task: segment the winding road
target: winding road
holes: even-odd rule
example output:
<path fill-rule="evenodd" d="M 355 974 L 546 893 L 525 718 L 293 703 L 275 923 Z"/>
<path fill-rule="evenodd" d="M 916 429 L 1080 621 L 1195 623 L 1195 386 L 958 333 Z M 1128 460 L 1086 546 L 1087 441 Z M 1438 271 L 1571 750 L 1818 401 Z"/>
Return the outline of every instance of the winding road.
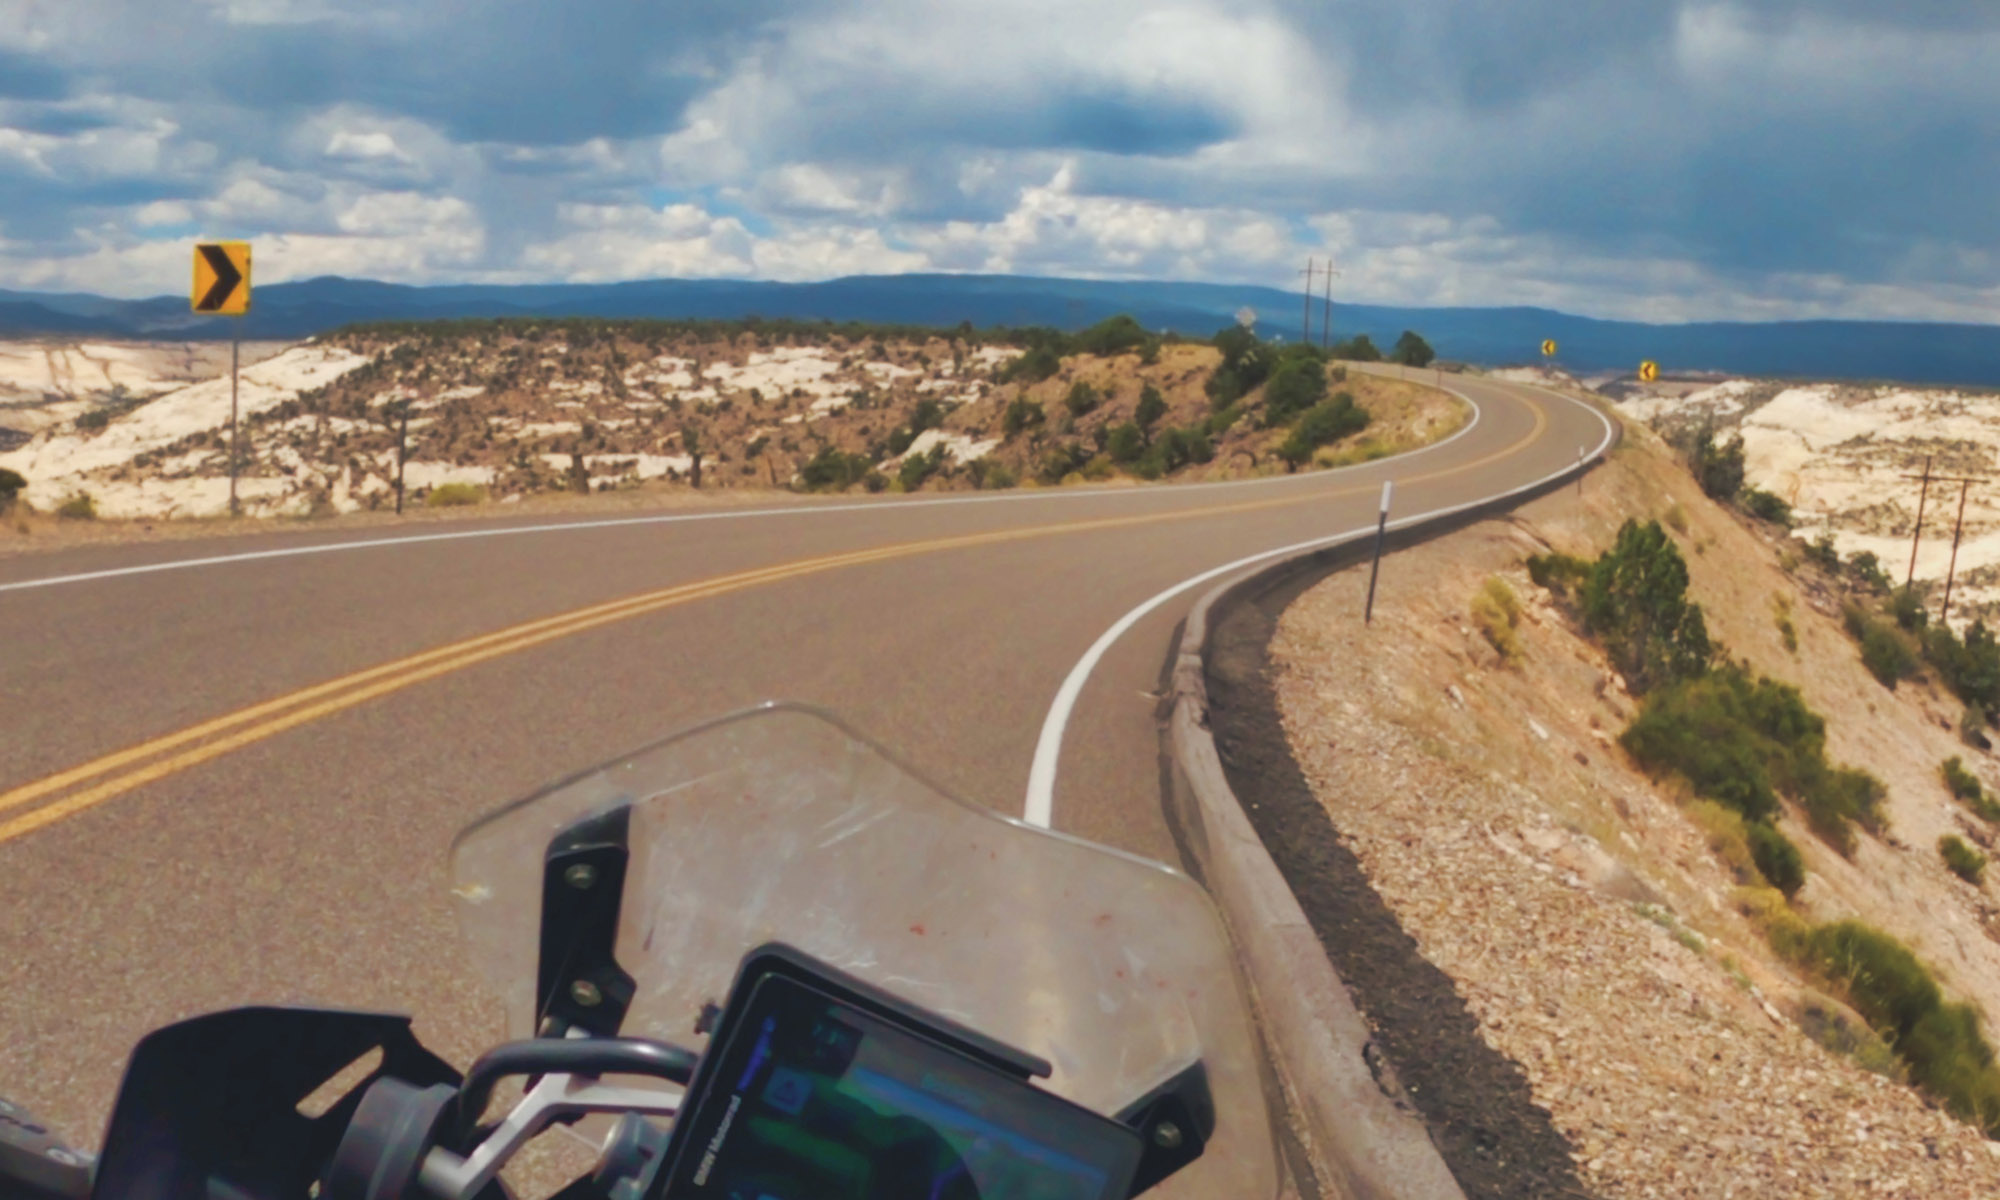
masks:
<path fill-rule="evenodd" d="M 1210 575 L 1282 548 L 1373 528 L 1383 481 L 1394 479 L 1397 517 L 1479 501 L 1561 472 L 1608 438 L 1606 419 L 1584 405 L 1527 386 L 1449 377 L 1478 418 L 1455 438 L 1409 455 L 1335 471 L 1225 484 L 1067 489 L 509 523 L 462 522 L 403 535 L 303 533 L 67 551 L 0 559 L 0 1089 L 40 1113 L 75 1143 L 95 1147 L 129 1046 L 148 1029 L 201 1011 L 255 1001 L 296 1001 L 414 1012 L 424 1041 L 462 1064 L 501 1035 L 500 1015 L 462 954 L 448 904 L 445 852 L 457 829 L 506 800 L 698 721 L 772 697 L 828 707 L 960 796 L 1156 859 L 1179 861 L 1161 806 L 1156 694 L 1171 633 Z"/>

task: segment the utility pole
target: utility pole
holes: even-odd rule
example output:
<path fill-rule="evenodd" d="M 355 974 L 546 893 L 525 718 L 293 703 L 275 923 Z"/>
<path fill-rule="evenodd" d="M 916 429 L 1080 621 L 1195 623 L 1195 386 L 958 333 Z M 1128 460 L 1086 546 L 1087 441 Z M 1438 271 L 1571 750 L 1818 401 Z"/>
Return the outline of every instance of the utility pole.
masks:
<path fill-rule="evenodd" d="M 1913 586 L 1917 554 L 1930 484 L 1958 482 L 1961 486 L 1961 494 L 1955 522 L 1945 590 L 1938 619 L 1941 625 L 1947 616 L 1955 576 L 1956 558 L 1962 538 L 1963 521 L 1970 485 L 1988 481 L 1983 477 L 1945 476 L 1933 474 L 1933 456 L 1926 456 L 1922 475 L 1905 475 L 1901 478 L 1919 480 L 1922 484 L 1916 527 L 1914 531 L 1911 561 L 1905 587 L 1906 592 Z"/>
<path fill-rule="evenodd" d="M 1931 480 L 1932 456 L 1927 455 L 1925 460 L 1923 474 L 1919 476 L 1903 475 L 1905 479 L 1921 479 L 1922 485 L 1913 536 L 1912 552 L 1908 573 L 1906 577 L 1906 590 L 1913 586 L 1914 572 L 1921 535 L 1921 528 L 1927 500 L 1928 486 Z"/>
<path fill-rule="evenodd" d="M 1313 280 L 1317 273 L 1313 258 L 1309 257 L 1307 266 L 1300 272 L 1306 279 L 1303 301 L 1302 326 L 1302 335 L 1301 340 L 1303 344 L 1310 345 L 1310 311 L 1313 294 Z"/>
<path fill-rule="evenodd" d="M 1939 617 L 1939 625 L 1944 625 L 1948 614 L 1952 588 L 1955 577 L 1956 558 L 1962 534 L 1963 520 L 1970 483 L 1969 479 L 1961 480 L 1961 496 L 1954 528 L 1954 534 L 1946 584 Z"/>

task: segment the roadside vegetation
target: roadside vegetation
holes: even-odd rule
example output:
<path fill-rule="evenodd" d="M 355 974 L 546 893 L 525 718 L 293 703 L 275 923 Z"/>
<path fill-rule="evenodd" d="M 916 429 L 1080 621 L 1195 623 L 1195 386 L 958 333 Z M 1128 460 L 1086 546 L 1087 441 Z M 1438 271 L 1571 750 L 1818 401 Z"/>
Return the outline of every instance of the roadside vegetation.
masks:
<path fill-rule="evenodd" d="M 1855 920 L 1813 925 L 1790 904 L 1808 880 L 1802 853 L 1777 826 L 1790 803 L 1817 837 L 1845 857 L 1853 856 L 1859 832 L 1880 833 L 1885 786 L 1870 773 L 1827 760 L 1825 719 L 1807 705 L 1798 689 L 1733 662 L 1709 634 L 1700 606 L 1688 598 L 1686 562 L 1660 522 L 1626 521 L 1612 547 L 1593 561 L 1554 553 L 1528 559 L 1531 578 L 1551 592 L 1616 665 L 1640 706 L 1618 741 L 1644 770 L 1683 781 L 1692 797 L 1686 808 L 1743 886 L 1742 903 L 1779 955 L 1863 1017 L 1873 1034 L 1862 1038 L 1836 1021 L 1822 1022 L 1822 1042 L 1862 1054 L 1879 1045 L 1895 1056 L 1896 1074 L 1926 1091 L 1952 1114 L 2000 1136 L 2000 1071 L 1971 1004 L 1948 1002 L 1932 971 L 1896 937 Z M 2000 809 L 1955 758 L 1940 767 L 1944 783 L 1960 801 L 1990 820 Z M 1937 849 L 1949 869 L 1975 887 L 1982 881 L 1986 857 L 1961 839 L 1947 835 Z M 1964 641 L 1937 639 L 1939 659 L 1972 661 L 1990 642 L 1970 636 Z M 1976 696 L 1981 682 L 1977 666 L 1955 665 L 1956 677 Z M 1690 465 L 1720 473 L 1725 491 L 1736 468 L 1724 458 Z M 1865 612 L 1858 619 L 1864 640 L 1879 619 Z M 1907 669 L 1878 650 L 1891 674 Z M 1899 637 L 1911 632 L 1891 619 L 1886 629 Z"/>

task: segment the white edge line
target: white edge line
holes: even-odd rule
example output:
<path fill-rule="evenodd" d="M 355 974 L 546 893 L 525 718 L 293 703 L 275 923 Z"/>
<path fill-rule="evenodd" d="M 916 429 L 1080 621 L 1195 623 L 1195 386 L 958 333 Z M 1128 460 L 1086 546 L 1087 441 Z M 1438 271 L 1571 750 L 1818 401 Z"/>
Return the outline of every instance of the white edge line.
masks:
<path fill-rule="evenodd" d="M 676 523 L 869 511 L 887 513 L 944 505 L 1097 499 L 1148 495 L 1143 489 L 1110 488 L 1011 492 L 1007 494 L 864 503 L 816 504 L 705 513 L 679 513 L 413 535 L 408 535 L 186 559 L 0 583 L 0 593 L 155 573 L 245 562 L 457 540 Z M 1441 388 L 1471 405 L 1473 416 L 1464 427 L 1436 443 L 1387 459 L 1300 474 L 1191 484 L 1163 485 L 1175 494 L 1218 488 L 1240 488 L 1315 480 L 1392 461 L 1399 462 L 1444 448 L 1472 431 L 1479 424 L 1480 409 L 1461 393 L 1447 387 Z"/>
<path fill-rule="evenodd" d="M 1023 818 L 1026 823 L 1043 828 L 1052 828 L 1055 784 L 1066 727 L 1085 684 L 1106 652 L 1137 622 L 1174 597 L 1205 582 L 1266 561 L 1335 545 L 1369 534 L 1377 527 L 1372 525 L 1255 554 L 1203 572 L 1174 585 L 1136 606 L 1105 631 L 1075 664 L 1059 688 L 1043 723 L 1031 765 Z M 1533 481 L 1495 495 L 1389 521 L 1386 528 L 1395 529 L 1449 515 L 1532 490 L 1580 470 L 1573 463 Z M 1617 432 L 1608 417 L 1586 402 L 1551 391 L 1546 393 L 1585 409 L 1605 425 L 1605 437 L 1585 461 L 1602 457 Z M 1469 398 L 1454 392 L 1473 406 L 1476 415 L 1480 407 Z"/>

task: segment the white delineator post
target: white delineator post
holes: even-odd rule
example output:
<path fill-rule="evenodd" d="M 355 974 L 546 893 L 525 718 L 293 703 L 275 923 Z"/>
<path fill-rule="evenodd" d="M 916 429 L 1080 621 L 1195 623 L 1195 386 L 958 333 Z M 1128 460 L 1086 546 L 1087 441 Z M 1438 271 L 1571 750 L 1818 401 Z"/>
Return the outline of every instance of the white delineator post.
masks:
<path fill-rule="evenodd" d="M 1364 614 L 1364 625 L 1372 623 L 1372 612 L 1380 561 L 1384 550 L 1387 520 L 1392 500 L 1393 480 L 1385 480 L 1381 498 L 1377 534 Z"/>

